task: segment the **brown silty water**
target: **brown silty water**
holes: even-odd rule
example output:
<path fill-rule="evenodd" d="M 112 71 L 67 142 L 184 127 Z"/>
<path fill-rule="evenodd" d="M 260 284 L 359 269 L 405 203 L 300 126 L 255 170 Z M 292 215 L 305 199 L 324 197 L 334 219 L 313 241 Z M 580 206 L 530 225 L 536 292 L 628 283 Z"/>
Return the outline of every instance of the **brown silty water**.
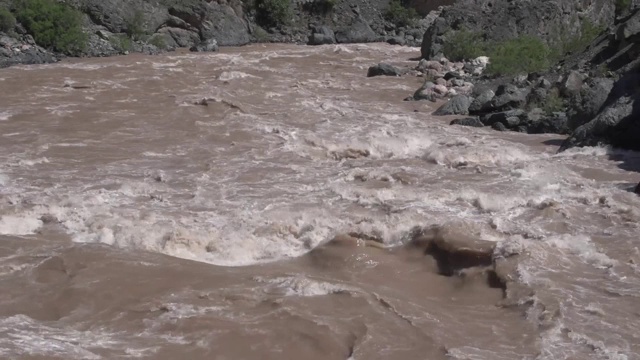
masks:
<path fill-rule="evenodd" d="M 639 154 L 590 147 L 556 154 L 559 137 L 528 135 L 446 125 L 449 119 L 431 117 L 435 103 L 401 101 L 422 84 L 417 76 L 366 78 L 366 67 L 381 61 L 413 67 L 420 49 L 373 44 L 312 47 L 261 45 L 224 49 L 214 54 L 180 53 L 66 61 L 55 65 L 14 67 L 0 71 L 0 350 L 0 359 L 118 359 L 122 358 L 193 359 L 640 359 L 639 198 L 630 191 L 638 179 Z"/>

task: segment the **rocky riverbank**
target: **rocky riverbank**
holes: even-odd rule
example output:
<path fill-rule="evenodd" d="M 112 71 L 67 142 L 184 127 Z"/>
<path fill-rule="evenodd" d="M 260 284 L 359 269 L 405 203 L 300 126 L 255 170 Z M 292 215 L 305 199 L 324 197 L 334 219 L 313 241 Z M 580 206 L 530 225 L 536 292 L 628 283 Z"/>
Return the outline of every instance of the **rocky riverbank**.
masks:
<path fill-rule="evenodd" d="M 554 6 L 561 10 L 570 3 L 551 1 L 518 3 L 517 7 L 506 1 L 494 1 L 492 9 L 487 1 L 460 1 L 441 13 L 425 33 L 422 46 L 423 61 L 417 67 L 426 79 L 425 83 L 412 98 L 416 100 L 433 100 L 433 92 L 442 95 L 447 93 L 446 89 L 437 89 L 435 84 L 447 85 L 450 79 L 461 79 L 472 84 L 472 91 L 448 93 L 450 101 L 436 111 L 435 115 L 459 115 L 467 117 L 451 122 L 458 125 L 488 126 L 501 131 L 516 131 L 530 133 L 556 133 L 569 135 L 560 150 L 576 146 L 590 146 L 605 144 L 627 149 L 640 150 L 640 122 L 638 118 L 638 102 L 640 83 L 640 11 L 637 5 L 631 3 L 627 9 L 618 9 L 612 1 L 595 1 L 580 11 L 581 19 L 561 11 L 548 11 Z M 447 41 L 453 41 L 456 32 L 467 31 L 483 33 L 483 41 L 495 41 L 519 34 L 529 35 L 530 28 L 540 32 L 540 37 L 551 49 L 557 40 L 551 29 L 558 28 L 576 29 L 585 32 L 585 20 L 593 21 L 592 29 L 599 29 L 591 41 L 580 47 L 576 45 L 546 69 L 503 76 L 474 72 L 473 68 L 474 60 L 456 63 L 448 72 L 440 71 L 439 66 L 449 63 L 446 57 Z M 577 44 L 585 34 L 575 33 L 573 40 Z M 546 17 L 542 16 L 543 10 L 552 15 Z M 518 23 L 518 16 L 527 21 Z M 461 24 L 464 13 L 469 15 Z M 538 26 L 529 26 L 533 20 Z"/>
<path fill-rule="evenodd" d="M 91 0 L 77 0 L 62 2 L 43 0 L 47 4 L 60 5 L 73 11 L 78 16 L 83 35 L 81 50 L 74 49 L 73 53 L 50 45 L 35 46 L 39 38 L 49 38 L 51 34 L 29 37 L 29 27 L 21 22 L 19 3 L 12 0 L 0 0 L 0 31 L 3 41 L 0 56 L 0 66 L 5 67 L 10 65 L 52 62 L 65 55 L 99 57 L 138 52 L 153 54 L 183 47 L 199 51 L 215 51 L 220 46 L 239 46 L 254 42 L 285 42 L 314 45 L 340 43 L 385 42 L 401 45 L 420 46 L 425 31 L 439 14 L 432 6 L 419 3 L 423 16 L 418 15 L 414 10 L 403 6 L 396 0 L 294 0 L 214 1 L 192 0 L 179 1 L 167 0 L 158 1 L 138 0 L 134 1 L 112 0 L 101 1 Z M 33 4 L 37 9 L 42 4 Z"/>

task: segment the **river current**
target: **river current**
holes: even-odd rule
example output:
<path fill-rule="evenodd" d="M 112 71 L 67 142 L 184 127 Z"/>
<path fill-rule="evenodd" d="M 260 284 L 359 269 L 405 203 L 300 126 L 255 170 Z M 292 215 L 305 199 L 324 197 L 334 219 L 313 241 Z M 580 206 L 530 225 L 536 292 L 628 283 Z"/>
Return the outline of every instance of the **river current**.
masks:
<path fill-rule="evenodd" d="M 382 61 L 414 68 L 420 49 L 379 44 L 337 45 L 314 47 L 272 44 L 223 49 L 215 54 L 170 53 L 158 56 L 131 55 L 101 59 L 74 59 L 51 65 L 17 66 L 0 72 L 0 358 L 15 359 L 360 359 L 640 359 L 640 198 L 631 191 L 640 179 L 640 154 L 605 148 L 582 148 L 556 153 L 562 138 L 556 135 L 530 135 L 447 125 L 451 119 L 431 116 L 437 103 L 404 101 L 424 80 L 414 75 L 366 78 L 367 68 Z M 489 241 L 495 258 L 510 259 L 501 281 L 485 268 L 443 269 L 441 259 L 416 245 L 415 236 L 431 228 L 446 237 Z"/>

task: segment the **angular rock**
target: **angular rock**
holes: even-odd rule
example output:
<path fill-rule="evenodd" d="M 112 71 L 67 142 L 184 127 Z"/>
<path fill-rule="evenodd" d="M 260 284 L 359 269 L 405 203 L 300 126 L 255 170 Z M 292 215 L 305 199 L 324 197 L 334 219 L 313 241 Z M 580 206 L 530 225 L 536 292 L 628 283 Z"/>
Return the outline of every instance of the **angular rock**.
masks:
<path fill-rule="evenodd" d="M 316 45 L 335 44 L 336 42 L 335 35 L 333 31 L 329 27 L 325 26 L 318 26 L 313 29 L 313 32 L 309 38 L 308 45 Z"/>
<path fill-rule="evenodd" d="M 609 78 L 592 78 L 587 80 L 580 93 L 575 95 L 570 98 L 568 107 L 569 125 L 570 129 L 575 129 L 592 119 L 597 115 L 606 101 L 614 85 L 614 80 Z"/>
<path fill-rule="evenodd" d="M 456 119 L 452 121 L 451 121 L 450 125 L 470 126 L 471 127 L 483 127 L 484 125 L 480 120 L 480 119 L 476 117 L 471 117 L 473 118 Z"/>
<path fill-rule="evenodd" d="M 566 114 L 562 112 L 554 112 L 553 114 L 545 116 L 535 122 L 527 123 L 527 132 L 530 134 L 540 134 L 544 133 L 563 134 L 567 134 L 570 132 L 568 126 L 568 119 Z"/>
<path fill-rule="evenodd" d="M 426 81 L 421 88 L 416 91 L 413 96 L 414 101 L 415 100 L 424 100 L 435 101 L 437 97 L 437 96 L 433 89 L 436 85 L 432 82 L 428 81 Z"/>
<path fill-rule="evenodd" d="M 471 100 L 468 96 L 462 95 L 457 95 L 452 98 L 438 109 L 434 113 L 434 115 L 444 116 L 445 115 L 468 115 L 468 110 Z"/>
<path fill-rule="evenodd" d="M 567 97 L 574 95 L 579 94 L 582 89 L 584 80 L 586 80 L 586 76 L 574 70 L 569 72 L 562 84 L 561 91 L 564 96 Z"/>
<path fill-rule="evenodd" d="M 336 39 L 338 43 L 363 43 L 374 42 L 379 38 L 376 34 L 371 28 L 364 18 L 358 17 L 351 25 L 345 28 L 339 30 L 335 32 Z"/>
<path fill-rule="evenodd" d="M 400 76 L 404 73 L 401 70 L 389 64 L 384 63 L 380 63 L 376 65 L 369 68 L 367 73 L 367 77 L 382 76 Z"/>
<path fill-rule="evenodd" d="M 526 101 L 529 90 L 519 88 L 511 84 L 499 86 L 496 92 L 495 97 L 491 100 L 490 104 L 490 108 L 496 111 L 501 111 L 520 108 L 526 104 Z"/>
<path fill-rule="evenodd" d="M 470 113 L 481 113 L 490 110 L 491 106 L 491 102 L 495 96 L 494 91 L 490 89 L 485 90 L 480 92 L 475 98 L 470 105 L 469 110 Z"/>
<path fill-rule="evenodd" d="M 636 187 L 634 191 L 636 194 L 640 195 L 640 182 Z"/>

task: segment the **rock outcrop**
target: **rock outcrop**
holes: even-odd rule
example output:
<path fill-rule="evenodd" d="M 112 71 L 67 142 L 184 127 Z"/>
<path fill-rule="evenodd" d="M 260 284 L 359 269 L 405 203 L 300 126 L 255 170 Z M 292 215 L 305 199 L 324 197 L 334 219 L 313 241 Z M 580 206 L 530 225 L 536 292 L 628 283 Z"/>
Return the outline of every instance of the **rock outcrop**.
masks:
<path fill-rule="evenodd" d="M 33 39 L 30 35 L 21 36 L 20 38 L 15 38 L 0 32 L 0 68 L 2 68 L 18 64 L 37 64 L 52 63 L 58 61 L 58 59 L 56 55 L 36 45 Z"/>
<path fill-rule="evenodd" d="M 444 9 L 441 14 L 433 23 L 424 34 L 421 49 L 423 58 L 430 59 L 443 55 L 444 45 L 449 35 L 464 28 L 472 33 L 481 34 L 487 41 L 500 41 L 522 35 L 542 36 L 546 41 L 551 42 L 557 40 L 557 36 L 573 36 L 581 30 L 580 22 L 587 19 L 594 23 L 608 25 L 613 23 L 615 15 L 615 2 L 610 0 L 594 0 L 590 1 L 576 0 L 523 0 L 518 2 L 503 0 L 458 0 L 451 6 Z"/>

